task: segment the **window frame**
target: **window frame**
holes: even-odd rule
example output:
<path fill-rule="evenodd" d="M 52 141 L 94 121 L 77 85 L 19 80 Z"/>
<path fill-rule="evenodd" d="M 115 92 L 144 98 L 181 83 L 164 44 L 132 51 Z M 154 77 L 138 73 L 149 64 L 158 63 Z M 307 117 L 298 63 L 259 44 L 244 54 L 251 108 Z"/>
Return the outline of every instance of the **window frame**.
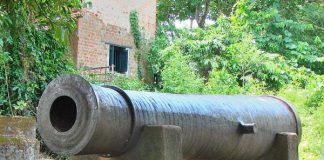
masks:
<path fill-rule="evenodd" d="M 129 54 L 130 56 L 131 47 L 124 46 L 120 45 L 118 45 L 111 43 L 106 43 L 107 47 L 107 59 L 106 63 L 107 61 L 106 65 L 110 67 L 109 63 L 110 61 L 110 47 L 112 46 L 116 47 L 123 48 L 127 51 L 127 71 L 124 73 L 122 73 L 115 71 L 114 72 L 128 76 L 129 72 L 129 67 L 130 69 L 129 65 L 130 61 L 130 57 Z"/>

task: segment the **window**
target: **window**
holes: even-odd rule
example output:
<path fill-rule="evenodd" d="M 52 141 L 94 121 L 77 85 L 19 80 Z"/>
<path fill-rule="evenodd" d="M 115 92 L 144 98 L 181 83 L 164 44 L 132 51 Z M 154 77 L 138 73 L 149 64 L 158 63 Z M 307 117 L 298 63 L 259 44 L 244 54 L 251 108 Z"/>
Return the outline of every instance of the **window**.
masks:
<path fill-rule="evenodd" d="M 81 0 L 82 6 L 83 8 L 87 8 L 92 9 L 93 4 L 92 0 Z"/>
<path fill-rule="evenodd" d="M 110 44 L 109 51 L 109 61 L 108 59 L 109 64 L 108 65 L 113 68 L 114 71 L 119 73 L 126 74 L 128 70 L 128 53 L 129 49 L 127 48 L 111 45 Z"/>

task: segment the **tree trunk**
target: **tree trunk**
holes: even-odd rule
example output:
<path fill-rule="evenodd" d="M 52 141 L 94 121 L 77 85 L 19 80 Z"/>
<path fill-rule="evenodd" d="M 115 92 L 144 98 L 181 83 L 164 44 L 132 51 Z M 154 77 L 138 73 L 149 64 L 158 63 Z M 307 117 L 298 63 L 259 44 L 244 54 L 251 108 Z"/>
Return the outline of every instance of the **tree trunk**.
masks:
<path fill-rule="evenodd" d="M 210 0 L 204 0 L 202 4 L 197 6 L 196 9 L 196 16 L 195 16 L 198 26 L 198 27 L 203 28 L 205 27 L 205 23 L 209 12 L 209 8 Z"/>
<path fill-rule="evenodd" d="M 194 18 L 192 16 L 190 19 L 190 29 L 193 29 L 193 24 Z"/>

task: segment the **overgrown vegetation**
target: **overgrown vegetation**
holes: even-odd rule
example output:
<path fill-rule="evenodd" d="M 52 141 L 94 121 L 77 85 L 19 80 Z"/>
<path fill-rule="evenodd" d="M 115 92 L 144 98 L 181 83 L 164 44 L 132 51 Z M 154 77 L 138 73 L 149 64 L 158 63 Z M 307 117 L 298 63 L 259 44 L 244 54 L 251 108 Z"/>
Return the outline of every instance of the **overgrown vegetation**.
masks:
<path fill-rule="evenodd" d="M 0 2 L 0 92 L 0 115 L 35 115 L 35 109 L 40 95 L 47 83 L 58 75 L 73 71 L 73 67 L 70 64 L 68 56 L 66 55 L 68 43 L 68 34 L 75 26 L 74 20 L 71 13 L 71 9 L 79 7 L 79 1 L 65 1 L 61 0 L 55 1 L 50 0 L 16 1 L 6 0 Z"/>
<path fill-rule="evenodd" d="M 300 158 L 305 160 L 312 159 L 316 160 L 324 158 L 324 96 L 324 63 L 323 59 L 324 53 L 323 47 L 324 29 L 323 20 L 324 6 L 321 2 L 311 1 L 313 2 L 295 0 L 291 1 L 284 1 L 272 0 L 264 1 L 242 0 L 222 2 L 210 0 L 174 1 L 163 0 L 159 2 L 158 17 L 160 21 L 155 40 L 144 47 L 149 49 L 141 50 L 145 56 L 144 60 L 148 63 L 147 68 L 149 74 L 143 76 L 150 76 L 154 81 L 146 82 L 145 90 L 176 93 L 221 94 L 240 94 L 255 95 L 270 94 L 279 96 L 286 99 L 296 106 L 303 123 L 303 137 L 300 147 Z M 204 16 L 205 13 L 197 13 L 197 8 L 203 8 L 208 14 L 207 19 L 216 21 L 214 25 L 207 26 L 203 23 L 196 29 L 177 29 L 173 26 L 175 21 L 189 19 L 199 21 L 195 15 Z M 137 85 L 134 89 L 144 89 Z M 218 11 L 216 6 L 224 7 Z"/>
<path fill-rule="evenodd" d="M 143 79 L 143 65 L 142 56 L 143 58 L 142 50 L 144 50 L 144 43 L 143 41 L 145 40 L 143 35 L 143 31 L 140 29 L 138 16 L 138 12 L 135 10 L 134 10 L 130 12 L 129 19 L 131 31 L 136 50 L 135 55 L 135 59 L 137 63 L 137 76 L 139 79 Z"/>
<path fill-rule="evenodd" d="M 286 99 L 296 106 L 303 123 L 303 137 L 300 147 L 300 159 L 309 160 L 316 160 L 324 158 L 324 66 L 324 4 L 319 1 L 313 1 L 293 0 L 289 1 L 269 0 L 233 0 L 227 1 L 205 0 L 190 0 L 186 1 L 160 0 L 158 4 L 158 26 L 155 39 L 151 40 L 146 39 L 138 22 L 138 16 L 136 11 L 130 12 L 130 19 L 131 29 L 137 51 L 135 56 L 138 63 L 138 77 L 127 78 L 122 76 L 114 77 L 112 83 L 125 89 L 191 94 L 236 94 L 255 95 L 270 94 L 279 96 Z M 75 25 L 74 20 L 71 15 L 71 9 L 79 7 L 79 1 L 53 1 L 49 0 L 17 1 L 0 1 L 0 115 L 34 115 L 36 105 L 39 97 L 46 84 L 58 75 L 74 70 L 67 55 L 68 35 Z M 198 29 L 177 29 L 174 24 L 176 20 L 186 20 L 197 21 Z M 206 25 L 206 20 L 214 21 L 213 25 Z"/>

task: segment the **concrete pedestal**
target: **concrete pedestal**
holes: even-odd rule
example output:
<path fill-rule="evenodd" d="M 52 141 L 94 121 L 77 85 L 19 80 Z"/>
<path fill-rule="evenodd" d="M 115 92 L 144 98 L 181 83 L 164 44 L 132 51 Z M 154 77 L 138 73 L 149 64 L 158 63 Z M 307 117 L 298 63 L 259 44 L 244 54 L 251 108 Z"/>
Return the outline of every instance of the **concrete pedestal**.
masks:
<path fill-rule="evenodd" d="M 29 160 L 33 160 L 38 159 L 39 143 L 36 139 L 36 123 L 34 118 L 28 117 L 0 117 L 0 160 L 22 160 L 20 159 Z"/>
<path fill-rule="evenodd" d="M 147 126 L 143 128 L 140 138 L 136 146 L 123 155 L 121 156 L 112 158 L 106 160 L 183 160 L 182 155 L 182 147 L 181 128 L 177 126 L 161 125 L 163 126 Z M 269 153 L 259 160 L 298 160 L 298 136 L 294 133 L 278 133 L 275 140 L 274 144 Z M 105 160 L 106 158 L 95 156 L 77 156 L 72 159 L 83 160 L 87 159 L 96 160 Z"/>
<path fill-rule="evenodd" d="M 164 125 L 160 126 L 148 126 L 144 127 L 142 133 L 141 131 L 141 136 L 136 146 L 125 154 L 119 157 L 112 158 L 111 160 L 182 160 L 182 145 L 181 132 L 181 128 L 177 126 Z"/>
<path fill-rule="evenodd" d="M 298 137 L 296 133 L 287 133 L 283 132 L 285 133 L 279 133 L 277 134 L 275 142 L 270 152 L 263 158 L 260 160 L 298 160 L 298 145 L 299 141 Z"/>
<path fill-rule="evenodd" d="M 110 159 L 93 155 L 75 156 L 71 159 L 76 160 L 182 160 L 182 147 L 181 128 L 177 126 L 165 125 L 159 126 L 145 126 L 141 132 L 140 138 L 136 145 L 130 150 L 122 156 L 110 158 Z"/>

